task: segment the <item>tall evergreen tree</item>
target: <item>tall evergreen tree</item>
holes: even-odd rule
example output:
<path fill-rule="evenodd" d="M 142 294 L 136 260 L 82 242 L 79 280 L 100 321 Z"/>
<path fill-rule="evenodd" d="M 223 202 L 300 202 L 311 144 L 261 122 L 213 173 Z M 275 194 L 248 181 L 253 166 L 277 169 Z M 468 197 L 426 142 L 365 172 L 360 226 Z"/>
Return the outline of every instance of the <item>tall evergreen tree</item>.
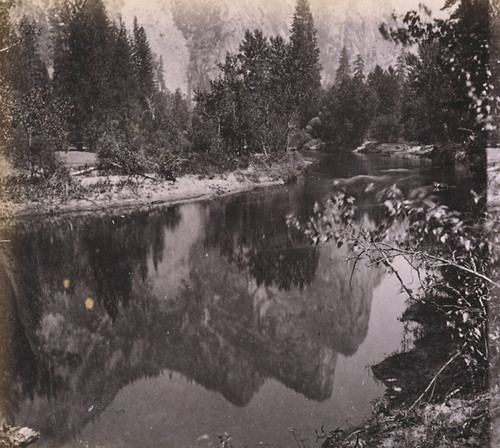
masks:
<path fill-rule="evenodd" d="M 155 91 L 155 82 L 154 59 L 144 28 L 137 23 L 137 18 L 134 18 L 133 29 L 133 48 L 132 57 L 134 70 L 138 88 L 138 92 L 140 101 L 143 106 L 150 106 L 151 97 Z"/>
<path fill-rule="evenodd" d="M 132 46 L 130 37 L 124 23 L 121 20 L 117 23 L 110 24 L 110 38 L 108 47 L 109 59 L 109 94 L 110 100 L 109 109 L 110 119 L 117 120 L 125 125 L 131 124 L 127 121 L 132 119 L 137 103 L 135 72 L 132 63 Z"/>
<path fill-rule="evenodd" d="M 364 69 L 365 71 L 365 64 L 363 59 L 361 55 L 359 54 L 358 54 L 354 63 L 354 79 L 360 82 L 364 82 L 365 78 Z"/>
<path fill-rule="evenodd" d="M 166 90 L 166 86 L 164 76 L 164 72 L 165 72 L 163 59 L 161 55 L 160 56 L 157 60 L 154 61 L 155 70 L 154 68 L 155 76 L 155 86 L 157 90 L 161 92 L 165 92 Z"/>
<path fill-rule="evenodd" d="M 66 139 L 66 131 L 63 117 L 64 113 L 63 104 L 55 99 L 50 86 L 47 70 L 39 55 L 36 28 L 27 18 L 23 17 L 18 27 L 15 46 L 10 54 L 9 65 L 11 70 L 10 85 L 12 92 L 12 105 L 11 110 L 13 137 L 10 147 L 10 155 L 16 165 L 30 170 L 31 174 L 48 174 L 56 167 L 55 156 L 55 149 L 61 149 Z"/>
<path fill-rule="evenodd" d="M 204 116 L 215 119 L 216 133 L 227 150 L 237 154 L 244 152 L 262 152 L 267 153 L 286 149 L 291 118 L 295 114 L 293 97 L 290 93 L 290 74 L 282 59 L 288 47 L 282 38 L 267 39 L 260 30 L 247 31 L 236 55 L 227 54 L 225 63 L 220 65 L 221 77 L 211 83 L 210 92 L 198 93 L 197 102 Z"/>
<path fill-rule="evenodd" d="M 338 86 L 344 83 L 349 81 L 351 76 L 350 59 L 347 49 L 343 47 L 339 58 L 338 67 L 336 73 L 335 80 L 335 84 Z"/>
<path fill-rule="evenodd" d="M 303 126 L 317 111 L 317 103 L 321 90 L 321 66 L 319 62 L 319 48 L 317 42 L 317 33 L 314 25 L 314 21 L 308 0 L 297 0 L 290 32 L 290 51 L 291 87 L 300 122 Z"/>
<path fill-rule="evenodd" d="M 10 52 L 10 68 L 11 73 L 10 80 L 12 89 L 17 92 L 24 93 L 36 87 L 48 87 L 49 81 L 48 71 L 40 57 L 37 46 L 37 31 L 33 23 L 32 24 L 25 15 L 19 23 L 16 39 L 17 42 Z"/>
<path fill-rule="evenodd" d="M 54 71 L 53 78 L 56 91 L 60 97 L 72 105 L 72 113 L 69 118 L 71 139 L 76 146 L 81 147 L 85 145 L 93 148 L 97 140 L 103 131 L 103 127 L 106 122 L 109 99 L 109 74 L 110 66 L 108 62 L 109 24 L 104 5 L 102 0 L 75 0 L 64 2 L 60 8 L 57 19 L 54 25 L 55 38 L 54 49 Z"/>
<path fill-rule="evenodd" d="M 322 124 L 321 135 L 323 139 L 332 142 L 337 149 L 353 149 L 361 143 L 364 137 L 366 130 L 367 124 L 365 93 L 362 70 L 363 64 L 362 59 L 358 58 L 356 76 L 352 79 L 349 58 L 349 54 L 345 46 L 341 52 L 336 73 L 335 82 L 334 86 L 330 89 L 326 96 L 323 114 L 325 117 Z"/>

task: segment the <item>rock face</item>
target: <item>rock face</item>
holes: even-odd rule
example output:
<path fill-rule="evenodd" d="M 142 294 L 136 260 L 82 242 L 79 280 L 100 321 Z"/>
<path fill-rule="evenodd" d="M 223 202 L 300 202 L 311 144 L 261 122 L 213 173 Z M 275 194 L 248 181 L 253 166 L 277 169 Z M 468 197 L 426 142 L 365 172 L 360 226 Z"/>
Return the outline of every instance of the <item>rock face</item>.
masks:
<path fill-rule="evenodd" d="M 165 78 L 167 87 L 171 89 L 180 88 L 187 93 L 195 88 L 205 88 L 218 73 L 217 64 L 222 61 L 228 51 L 236 51 L 246 29 L 262 29 L 265 35 L 281 35 L 287 38 L 292 19 L 296 0 L 146 0 L 139 2 L 128 0 L 104 0 L 109 14 L 113 19 L 121 16 L 130 27 L 134 16 L 144 25 L 154 52 L 163 58 L 165 65 Z M 323 82 L 326 87 L 333 82 L 341 49 L 345 46 L 351 55 L 352 62 L 358 53 L 364 58 L 367 72 L 378 63 L 384 67 L 396 61 L 400 48 L 382 38 L 378 30 L 380 23 L 392 23 L 392 14 L 400 15 L 411 9 L 418 9 L 419 0 L 348 0 L 309 0 L 318 33 Z M 60 0 L 26 0 L 13 14 L 18 20 L 24 12 L 33 17 L 40 23 L 45 41 L 50 36 L 47 11 Z M 428 0 L 424 2 L 435 13 L 445 1 L 439 0 Z M 49 44 L 43 43 L 43 48 L 49 62 Z"/>
<path fill-rule="evenodd" d="M 208 80 L 217 74 L 217 63 L 222 61 L 227 51 L 236 51 L 246 29 L 262 29 L 265 35 L 278 34 L 288 38 L 296 0 L 208 0 L 150 0 L 150 5 L 136 13 L 143 15 L 154 44 L 154 50 L 163 55 L 164 60 L 174 62 L 169 66 L 170 73 L 166 73 L 167 85 L 171 87 L 180 87 L 184 90 L 206 87 Z M 367 72 L 378 63 L 384 67 L 395 63 L 400 51 L 396 45 L 383 39 L 377 28 L 382 23 L 393 23 L 392 14 L 400 15 L 411 9 L 417 9 L 419 2 L 398 0 L 387 1 L 379 0 L 356 0 L 344 1 L 310 0 L 318 35 L 323 83 L 326 87 L 333 82 L 341 50 L 345 46 L 351 55 L 352 62 L 358 53 L 364 58 Z M 440 0 L 424 1 L 436 12 L 442 5 Z M 184 45 L 187 50 L 187 58 L 183 59 L 178 49 Z M 184 42 L 178 41 L 180 31 Z M 156 15 L 159 8 L 164 16 Z M 180 69 L 181 65 L 186 70 L 183 75 Z M 152 36 L 162 36 L 161 41 Z"/>

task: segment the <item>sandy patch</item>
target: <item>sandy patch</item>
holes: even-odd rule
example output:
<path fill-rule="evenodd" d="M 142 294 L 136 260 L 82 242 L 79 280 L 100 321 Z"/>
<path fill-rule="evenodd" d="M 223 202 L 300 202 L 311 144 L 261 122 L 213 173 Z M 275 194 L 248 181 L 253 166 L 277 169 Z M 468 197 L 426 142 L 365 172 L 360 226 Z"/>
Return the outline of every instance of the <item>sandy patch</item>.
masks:
<path fill-rule="evenodd" d="M 55 215 L 74 213 L 101 212 L 141 208 L 160 205 L 167 205 L 207 199 L 234 194 L 259 188 L 285 184 L 284 179 L 265 172 L 257 173 L 252 169 L 214 176 L 210 178 L 203 178 L 193 175 L 188 175 L 178 178 L 175 182 L 149 179 L 138 176 L 77 176 L 73 179 L 82 186 L 82 193 L 64 201 L 58 198 L 49 197 L 41 201 L 18 204 L 3 202 L 0 208 L 9 211 L 8 215 L 17 218 L 30 216 Z"/>
<path fill-rule="evenodd" d="M 97 163 L 97 156 L 95 153 L 80 151 L 70 151 L 66 152 L 62 151 L 57 151 L 56 154 L 60 158 L 64 165 L 68 166 L 70 169 L 85 166 L 95 166 Z"/>

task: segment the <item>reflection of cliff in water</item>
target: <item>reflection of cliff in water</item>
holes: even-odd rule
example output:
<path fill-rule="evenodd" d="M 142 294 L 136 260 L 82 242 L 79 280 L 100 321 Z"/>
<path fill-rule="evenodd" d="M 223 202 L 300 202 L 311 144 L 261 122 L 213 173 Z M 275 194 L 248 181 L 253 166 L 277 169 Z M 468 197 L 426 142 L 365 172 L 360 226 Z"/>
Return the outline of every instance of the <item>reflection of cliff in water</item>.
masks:
<path fill-rule="evenodd" d="M 270 201 L 268 205 L 255 204 L 236 218 L 228 207 L 215 209 L 192 206 L 121 218 L 84 219 L 46 227 L 40 226 L 9 237 L 16 260 L 2 263 L 1 279 L 5 312 L 0 331 L 12 344 L 1 351 L 2 375 L 1 390 L 10 390 L 1 404 L 2 413 L 14 423 L 32 426 L 55 443 L 62 443 L 107 409 L 119 390 L 139 378 L 158 375 L 165 370 L 177 371 L 207 388 L 219 392 L 235 405 L 245 406 L 267 378 L 274 378 L 311 399 L 322 400 L 331 396 L 337 353 L 349 355 L 355 352 L 366 335 L 373 289 L 380 278 L 380 272 L 360 268 L 349 285 L 350 266 L 341 259 L 343 254 L 333 247 L 311 248 L 289 233 L 283 223 L 273 220 L 270 210 L 277 205 Z M 259 209 L 271 218 L 249 222 Z M 87 309 L 87 298 L 94 299 L 94 307 Z M 178 279 L 168 273 L 175 266 Z M 261 234 L 266 236 L 264 245 L 258 242 Z M 213 231 L 219 225 L 220 233 Z"/>

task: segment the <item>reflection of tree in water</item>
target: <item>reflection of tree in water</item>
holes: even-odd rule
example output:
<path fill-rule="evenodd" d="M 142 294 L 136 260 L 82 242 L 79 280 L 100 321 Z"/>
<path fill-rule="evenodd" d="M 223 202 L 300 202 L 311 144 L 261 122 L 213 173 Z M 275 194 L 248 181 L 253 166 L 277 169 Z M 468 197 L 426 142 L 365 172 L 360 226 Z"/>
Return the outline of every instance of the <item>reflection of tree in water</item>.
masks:
<path fill-rule="evenodd" d="M 17 360 L 24 360 L 27 374 L 17 369 L 13 389 L 25 391 L 13 397 L 8 406 L 22 421 L 61 441 L 75 434 L 109 405 L 120 389 L 140 378 L 159 375 L 165 368 L 176 371 L 209 389 L 218 391 L 234 405 L 245 406 L 268 378 L 273 378 L 311 399 L 323 400 L 331 396 L 337 353 L 352 354 L 366 336 L 372 292 L 381 275 L 364 272 L 357 273 L 353 285 L 349 285 L 348 268 L 338 255 L 305 246 L 285 229 L 277 218 L 263 218 L 265 225 L 251 222 L 255 205 L 247 204 L 248 211 L 235 219 L 230 208 L 215 209 L 229 217 L 217 228 L 213 213 L 205 226 L 209 239 L 202 237 L 189 247 L 189 269 L 181 288 L 161 281 L 152 288 L 151 281 L 160 280 L 168 227 L 180 222 L 180 213 L 153 212 L 147 219 L 141 214 L 133 215 L 127 220 L 98 219 L 56 226 L 43 232 L 32 231 L 12 238 L 16 246 L 27 249 L 22 259 L 28 264 L 17 274 L 19 290 L 15 300 L 19 325 Z M 293 279 L 282 285 L 276 277 L 268 281 L 252 272 L 247 263 L 253 241 L 258 247 L 256 258 L 283 243 L 283 255 L 288 256 L 290 249 L 304 252 L 306 269 L 297 255 L 296 268 L 279 267 L 273 275 L 284 273 Z M 225 245 L 242 240 L 247 245 L 234 245 L 230 252 L 217 246 L 223 231 L 234 235 L 221 238 Z M 86 311 L 83 300 L 90 295 L 102 304 Z M 280 204 L 270 198 L 262 211 L 268 215 Z M 28 280 L 31 297 L 40 294 L 33 303 L 25 295 L 24 279 Z M 242 247 L 245 264 L 240 265 L 234 257 Z M 158 267 L 158 275 L 153 277 L 147 268 L 152 264 Z M 65 290 L 61 279 L 71 278 L 71 286 Z M 322 267 L 316 275 L 304 273 Z M 96 406 L 93 413 L 86 411 L 90 405 Z"/>
<path fill-rule="evenodd" d="M 145 219 L 143 214 L 133 215 L 127 223 L 119 218 L 84 218 L 78 221 L 65 221 L 56 225 L 45 223 L 27 225 L 2 237 L 9 240 L 8 246 L 2 247 L 0 272 L 4 315 L 11 312 L 12 335 L 10 348 L 17 354 L 9 374 L 21 380 L 23 396 L 33 397 L 35 392 L 43 395 L 54 396 L 67 385 L 60 375 L 56 375 L 54 364 L 39 361 L 31 348 L 40 346 L 40 341 L 33 330 L 39 329 L 48 309 L 58 296 L 76 297 L 75 308 L 88 296 L 102 304 L 108 315 L 115 319 L 119 306 L 126 306 L 129 301 L 134 278 L 145 280 L 147 273 L 147 260 L 150 253 L 156 267 L 163 253 L 165 228 L 176 226 L 181 219 L 177 207 L 151 214 Z M 57 361 L 70 367 L 83 361 L 68 354 Z M 7 255 L 7 248 L 15 256 Z M 63 284 L 67 278 L 69 284 Z"/>
<path fill-rule="evenodd" d="M 22 285 L 22 295 L 29 304 L 33 318 L 32 324 L 36 325 L 40 312 L 37 308 L 42 300 L 51 300 L 46 291 L 74 294 L 78 287 L 84 284 L 92 298 L 103 304 L 109 315 L 115 319 L 119 306 L 126 306 L 130 299 L 132 280 L 135 276 L 143 280 L 147 278 L 148 264 L 148 256 L 151 254 L 155 269 L 163 257 L 165 229 L 176 227 L 180 221 L 179 207 L 173 207 L 148 214 L 136 213 L 125 217 L 105 217 L 99 218 L 85 217 L 78 221 L 68 221 L 55 225 L 47 223 L 20 231 L 12 240 L 13 251 L 16 255 L 16 263 L 18 267 L 19 285 Z M 69 280 L 69 284 L 64 284 L 65 279 Z"/>
<path fill-rule="evenodd" d="M 313 281 L 318 263 L 317 249 L 309 245 L 303 235 L 287 229 L 285 217 L 287 204 L 283 202 L 283 197 L 276 195 L 254 197 L 248 195 L 230 199 L 225 203 L 211 205 L 206 225 L 206 235 L 205 244 L 209 247 L 219 246 L 222 255 L 242 270 L 248 270 L 259 285 L 269 286 L 274 285 L 283 290 L 289 290 L 295 287 L 302 288 Z M 284 213 L 277 213 L 281 208 Z"/>

